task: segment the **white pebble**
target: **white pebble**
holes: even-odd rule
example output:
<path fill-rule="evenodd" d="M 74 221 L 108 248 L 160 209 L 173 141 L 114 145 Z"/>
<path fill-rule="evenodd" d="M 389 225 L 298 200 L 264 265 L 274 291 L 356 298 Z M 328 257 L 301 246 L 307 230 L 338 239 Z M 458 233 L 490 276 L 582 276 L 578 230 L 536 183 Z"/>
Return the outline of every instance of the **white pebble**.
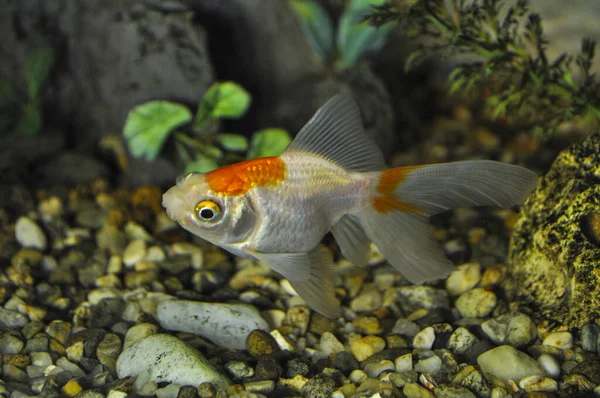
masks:
<path fill-rule="evenodd" d="M 123 345 L 123 351 L 138 341 L 149 336 L 158 333 L 158 326 L 153 324 L 147 323 L 141 323 L 131 327 L 126 333 L 125 338 Z"/>
<path fill-rule="evenodd" d="M 394 363 L 390 360 L 382 360 L 378 361 L 371 361 L 365 365 L 364 370 L 366 374 L 370 377 L 374 378 L 378 377 L 382 373 L 388 371 L 394 371 L 395 367 Z"/>
<path fill-rule="evenodd" d="M 281 333 L 279 330 L 275 329 L 276 330 L 271 330 L 271 332 L 270 333 L 275 340 L 279 346 L 281 350 L 286 351 L 294 351 L 294 347 L 292 343 L 283 335 Z"/>
<path fill-rule="evenodd" d="M 450 295 L 457 296 L 475 287 L 481 278 L 480 264 L 475 262 L 471 263 L 467 263 L 457 266 L 456 270 L 452 272 L 446 281 L 446 289 Z"/>
<path fill-rule="evenodd" d="M 425 328 L 416 334 L 413 340 L 413 347 L 419 349 L 431 349 L 434 343 L 435 339 L 435 332 L 433 328 L 429 326 Z"/>
<path fill-rule="evenodd" d="M 144 259 L 146 255 L 147 246 L 145 241 L 141 239 L 137 239 L 130 242 L 126 247 L 123 253 L 123 263 L 129 268 L 133 267 L 136 263 Z"/>
<path fill-rule="evenodd" d="M 561 371 L 559 362 L 552 356 L 547 354 L 542 354 L 538 359 L 539 363 L 545 371 L 547 376 L 554 378 L 559 378 Z"/>
<path fill-rule="evenodd" d="M 168 385 L 163 388 L 157 389 L 155 393 L 157 397 L 158 398 L 177 398 L 180 390 L 181 386 L 173 383 Z"/>
<path fill-rule="evenodd" d="M 547 377 L 541 376 L 528 376 L 519 381 L 519 387 L 529 392 L 539 391 L 544 392 L 553 392 L 558 390 L 558 385 L 557 381 Z"/>
<path fill-rule="evenodd" d="M 573 347 L 573 335 L 569 332 L 554 332 L 545 337 L 542 344 L 545 345 L 552 346 L 558 348 L 562 350 L 568 349 Z"/>
<path fill-rule="evenodd" d="M 462 354 L 468 350 L 477 340 L 476 336 L 472 334 L 469 330 L 463 327 L 459 327 L 453 332 L 448 341 L 448 348 L 454 352 L 458 354 Z"/>
<path fill-rule="evenodd" d="M 345 351 L 344 345 L 338 340 L 336 336 L 329 332 L 324 332 L 321 336 L 319 344 L 320 350 L 325 354 L 329 356 L 335 353 Z"/>
<path fill-rule="evenodd" d="M 481 354 L 477 359 L 482 372 L 487 375 L 493 376 L 505 382 L 512 380 L 516 382 L 528 376 L 540 375 L 544 375 L 544 371 L 538 363 L 528 355 L 508 345 L 504 345 L 492 349 Z"/>
<path fill-rule="evenodd" d="M 15 237 L 19 244 L 23 247 L 35 248 L 44 251 L 47 246 L 47 239 L 42 229 L 30 218 L 23 216 L 17 220 L 15 227 Z"/>
<path fill-rule="evenodd" d="M 216 371 L 200 353 L 174 336 L 163 334 L 155 334 L 140 340 L 126 349 L 119 355 L 116 368 L 118 377 L 121 378 L 138 375 L 145 372 L 150 380 L 156 383 L 169 382 L 185 385 L 198 385 L 208 381 L 219 387 L 224 387 L 230 384 L 228 378 Z"/>
<path fill-rule="evenodd" d="M 351 381 L 356 384 L 360 384 L 361 383 L 368 378 L 367 374 L 363 371 L 359 369 L 356 369 L 351 372 L 349 376 L 350 381 Z"/>
<path fill-rule="evenodd" d="M 259 311 L 253 305 L 243 304 L 209 303 L 184 300 L 166 300 L 157 305 L 157 317 L 160 324 L 164 329 L 197 334 L 209 339 L 217 345 L 235 349 L 244 349 L 246 337 L 255 329 L 268 330 L 268 324 L 260 315 Z"/>

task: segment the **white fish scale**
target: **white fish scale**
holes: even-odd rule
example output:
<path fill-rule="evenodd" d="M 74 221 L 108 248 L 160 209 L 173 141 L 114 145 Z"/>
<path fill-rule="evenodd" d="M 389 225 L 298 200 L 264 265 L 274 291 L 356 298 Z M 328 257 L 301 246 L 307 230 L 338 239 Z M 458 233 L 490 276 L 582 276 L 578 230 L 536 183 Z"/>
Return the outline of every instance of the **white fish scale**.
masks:
<path fill-rule="evenodd" d="M 301 153 L 282 154 L 287 170 L 285 180 L 274 187 L 257 188 L 253 195 L 258 208 L 265 209 L 262 223 L 253 240 L 257 251 L 269 253 L 280 252 L 306 252 L 312 250 L 340 217 L 356 206 L 362 187 L 365 183 L 365 177 L 358 173 L 351 173 L 330 162 L 315 156 Z"/>

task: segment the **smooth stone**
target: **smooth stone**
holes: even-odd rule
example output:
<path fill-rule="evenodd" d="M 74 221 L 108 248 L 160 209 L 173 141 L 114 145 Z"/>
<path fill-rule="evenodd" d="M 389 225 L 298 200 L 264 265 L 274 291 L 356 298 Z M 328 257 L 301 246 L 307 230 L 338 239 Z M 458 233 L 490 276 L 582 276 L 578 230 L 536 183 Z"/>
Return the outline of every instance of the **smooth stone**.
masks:
<path fill-rule="evenodd" d="M 420 330 L 419 326 L 414 322 L 411 321 L 404 318 L 399 318 L 396 322 L 392 330 L 392 333 L 406 336 L 410 337 L 414 337 Z"/>
<path fill-rule="evenodd" d="M 450 274 L 446 281 L 446 290 L 453 296 L 458 296 L 475 287 L 481 279 L 481 267 L 479 263 L 472 262 L 474 263 L 467 263 L 457 266 L 457 269 Z"/>
<path fill-rule="evenodd" d="M 388 371 L 394 371 L 395 367 L 394 363 L 390 360 L 382 360 L 370 362 L 364 366 L 364 370 L 366 374 L 370 377 L 374 378 L 378 377 L 382 373 Z"/>
<path fill-rule="evenodd" d="M 158 331 L 158 326 L 153 324 L 147 323 L 142 323 L 133 326 L 128 330 L 125 336 L 123 347 L 123 351 L 124 350 L 136 342 L 144 338 L 157 333 Z"/>
<path fill-rule="evenodd" d="M 510 380 L 517 382 L 527 376 L 544 376 L 544 371 L 538 363 L 538 362 L 526 354 L 508 345 L 503 345 L 488 351 L 480 355 L 477 360 L 482 372 L 487 375 L 494 377 L 506 383 Z M 508 363 L 512 366 L 507 366 Z"/>
<path fill-rule="evenodd" d="M 346 374 L 350 374 L 353 370 L 357 369 L 360 365 L 356 358 L 350 353 L 346 351 L 343 351 L 336 354 L 333 358 L 333 366 L 337 369 L 339 369 L 342 373 Z"/>
<path fill-rule="evenodd" d="M 519 381 L 519 387 L 529 392 L 553 392 L 558 390 L 558 385 L 557 381 L 547 377 L 541 376 L 528 376 Z"/>
<path fill-rule="evenodd" d="M 559 362 L 551 355 L 543 354 L 538 357 L 538 361 L 541 366 L 544 370 L 547 376 L 557 379 L 561 375 L 561 370 Z"/>
<path fill-rule="evenodd" d="M 420 373 L 424 373 L 428 374 L 432 376 L 436 376 L 440 372 L 442 364 L 442 360 L 436 355 L 435 355 L 428 358 L 419 360 L 415 365 L 414 370 Z"/>
<path fill-rule="evenodd" d="M 415 335 L 413 341 L 413 347 L 419 349 L 432 349 L 435 339 L 435 332 L 434 327 L 428 326 Z"/>
<path fill-rule="evenodd" d="M 157 397 L 158 398 L 178 398 L 178 395 L 181 388 L 181 386 L 177 384 L 170 384 L 162 388 L 157 389 L 155 393 Z"/>
<path fill-rule="evenodd" d="M 459 327 L 453 332 L 448 341 L 448 348 L 457 354 L 464 354 L 471 346 L 477 342 L 477 337 L 467 329 L 464 327 Z"/>
<path fill-rule="evenodd" d="M 199 385 L 205 382 L 209 382 L 221 387 L 227 387 L 230 383 L 226 377 L 215 370 L 200 353 L 174 336 L 163 334 L 155 334 L 140 340 L 126 349 L 119 355 L 116 366 L 117 376 L 121 378 L 131 376 L 135 377 L 142 372 L 148 372 L 149 379 L 157 383 L 170 382 L 182 385 Z"/>
<path fill-rule="evenodd" d="M 257 329 L 259 330 L 253 330 L 248 336 L 245 343 L 246 349 L 251 356 L 256 357 L 273 354 L 275 352 L 279 351 L 279 346 L 276 341 L 271 335 L 271 334 L 263 330 Z"/>
<path fill-rule="evenodd" d="M 373 284 L 368 284 L 359 295 L 351 301 L 350 307 L 353 311 L 358 312 L 368 312 L 373 311 L 382 306 L 382 296 L 380 291 L 378 287 Z"/>
<path fill-rule="evenodd" d="M 201 269 L 203 267 L 204 259 L 204 254 L 201 248 L 190 243 L 182 242 L 176 242 L 171 247 L 171 251 L 175 254 L 181 254 L 190 256 L 190 263 L 193 268 L 197 270 Z"/>
<path fill-rule="evenodd" d="M 400 372 L 411 371 L 413 370 L 413 358 L 412 353 L 407 353 L 396 358 L 394 362 L 395 362 L 396 372 Z"/>
<path fill-rule="evenodd" d="M 404 387 L 402 391 L 404 395 L 408 398 L 433 398 L 435 397 L 434 393 L 430 391 L 416 383 L 407 383 Z"/>
<path fill-rule="evenodd" d="M 16 239 L 22 247 L 34 248 L 43 251 L 47 248 L 47 238 L 43 231 L 38 224 L 28 217 L 22 216 L 17 221 L 15 225 L 15 237 Z"/>
<path fill-rule="evenodd" d="M 126 247 L 123 253 L 123 262 L 126 266 L 130 268 L 138 262 L 143 260 L 146 255 L 147 251 L 147 245 L 145 241 L 141 239 L 137 239 L 130 242 Z"/>
<path fill-rule="evenodd" d="M 0 329 L 15 329 L 24 327 L 30 320 L 24 315 L 16 311 L 7 309 L 0 307 Z"/>
<path fill-rule="evenodd" d="M 408 304 L 417 308 L 433 309 L 438 308 L 444 308 L 448 309 L 450 306 L 450 302 L 447 291 L 442 289 L 437 289 L 430 286 L 421 285 L 419 286 L 414 286 L 402 286 L 397 288 L 397 292 Z"/>
<path fill-rule="evenodd" d="M 598 341 L 600 334 L 600 327 L 594 323 L 588 323 L 582 327 L 581 332 L 581 343 L 582 347 L 585 351 L 598 352 Z"/>
<path fill-rule="evenodd" d="M 45 367 L 49 366 L 53 364 L 52 358 L 48 352 L 32 352 L 31 354 L 30 352 L 31 363 L 32 365 L 41 367 Z"/>
<path fill-rule="evenodd" d="M 246 339 L 251 332 L 256 329 L 268 331 L 268 325 L 254 306 L 246 304 L 209 303 L 182 300 L 166 300 L 157 305 L 157 317 L 160 324 L 164 329 L 196 334 L 209 339 L 216 344 L 226 347 L 237 349 L 244 349 Z"/>
<path fill-rule="evenodd" d="M 573 335 L 569 332 L 555 332 L 547 335 L 543 340 L 542 345 L 552 346 L 562 350 L 568 349 L 573 347 Z"/>
<path fill-rule="evenodd" d="M 350 345 L 350 349 L 352 353 L 358 361 L 362 361 L 381 351 L 385 348 L 385 340 L 378 336 L 367 336 L 362 338 L 351 341 Z"/>
<path fill-rule="evenodd" d="M 489 315 L 496 305 L 497 303 L 497 299 L 495 293 L 481 288 L 475 288 L 460 295 L 455 303 L 456 308 L 459 310 L 463 317 L 468 318 L 472 317 L 475 318 L 483 318 Z"/>
<path fill-rule="evenodd" d="M 254 369 L 248 364 L 244 362 L 240 361 L 232 361 L 225 364 L 224 366 L 232 378 L 237 379 L 241 379 L 254 376 Z"/>
<path fill-rule="evenodd" d="M 0 353 L 5 354 L 15 354 L 19 353 L 24 346 L 24 342 L 17 337 L 7 333 L 0 336 Z"/>
<path fill-rule="evenodd" d="M 320 350 L 325 354 L 329 356 L 336 353 L 345 351 L 344 345 L 338 340 L 336 336 L 328 332 L 326 332 L 321 335 L 319 346 Z"/>
<path fill-rule="evenodd" d="M 522 313 L 517 313 L 513 315 L 505 315 L 483 322 L 481 326 L 483 332 L 497 345 L 506 344 L 516 347 L 524 346 L 533 342 L 537 337 L 537 329 L 535 324 L 530 317 Z"/>

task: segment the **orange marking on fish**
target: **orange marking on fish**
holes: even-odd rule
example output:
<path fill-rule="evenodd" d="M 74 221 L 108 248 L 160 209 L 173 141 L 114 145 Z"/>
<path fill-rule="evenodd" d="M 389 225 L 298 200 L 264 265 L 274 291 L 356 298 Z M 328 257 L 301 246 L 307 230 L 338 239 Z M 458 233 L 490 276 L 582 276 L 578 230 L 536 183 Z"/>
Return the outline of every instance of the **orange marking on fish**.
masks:
<path fill-rule="evenodd" d="M 421 166 L 410 166 L 408 167 L 402 167 L 385 170 L 381 172 L 379 183 L 377 187 L 377 193 L 382 196 L 375 196 L 373 199 L 373 205 L 376 211 L 380 213 L 387 213 L 394 210 L 409 212 L 411 212 L 422 215 L 427 215 L 423 211 L 412 205 L 402 202 L 395 193 L 400 184 L 404 181 L 407 175 L 412 171 L 420 167 Z"/>
<path fill-rule="evenodd" d="M 278 157 L 267 157 L 244 161 L 217 169 L 207 173 L 205 176 L 206 181 L 210 189 L 217 193 L 229 196 L 237 196 L 245 194 L 254 187 L 275 186 L 285 178 L 286 164 Z"/>

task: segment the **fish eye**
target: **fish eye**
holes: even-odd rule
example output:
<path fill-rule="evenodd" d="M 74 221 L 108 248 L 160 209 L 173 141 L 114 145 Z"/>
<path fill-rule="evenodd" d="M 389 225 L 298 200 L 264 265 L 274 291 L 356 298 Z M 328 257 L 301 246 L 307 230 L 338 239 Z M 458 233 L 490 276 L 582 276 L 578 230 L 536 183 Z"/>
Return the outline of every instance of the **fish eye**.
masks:
<path fill-rule="evenodd" d="M 213 201 L 209 200 L 203 200 L 196 205 L 195 210 L 195 214 L 198 219 L 204 221 L 215 221 L 219 219 L 221 215 L 221 210 L 219 205 Z"/>

